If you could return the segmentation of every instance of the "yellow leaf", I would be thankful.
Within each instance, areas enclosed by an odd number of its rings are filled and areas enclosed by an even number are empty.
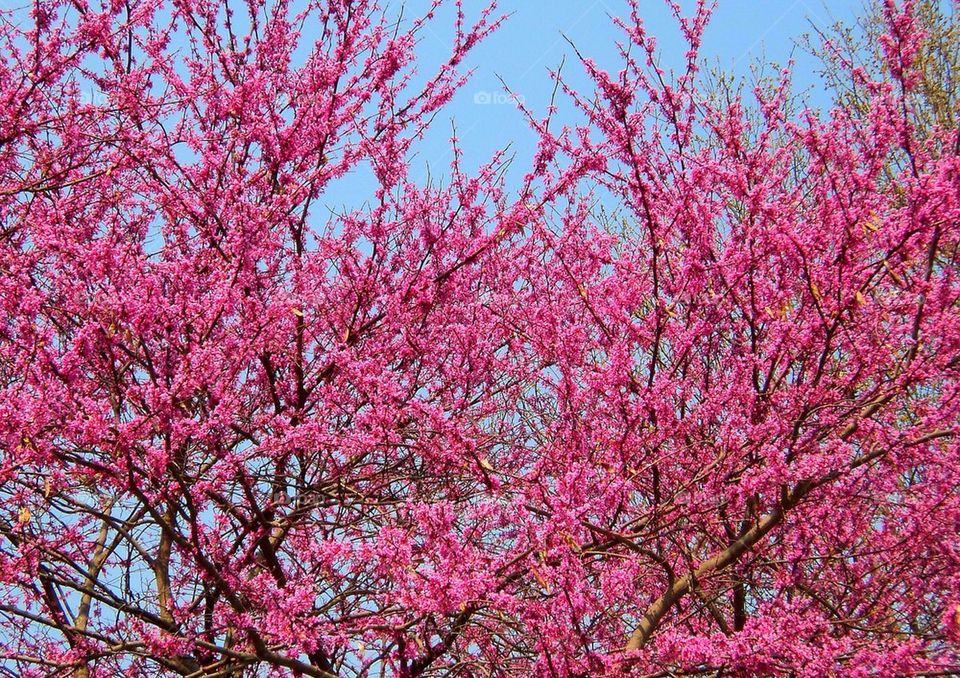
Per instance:
[[[20,508],[18,518],[18,522],[21,524],[25,524],[31,521],[31,513],[28,507],[25,506]]]
[[[292,311],[294,315],[302,318],[304,315],[303,311],[298,308],[294,307]]]
[[[822,296],[820,292],[818,287],[815,282],[811,281],[810,285],[812,294],[815,300],[819,303],[822,299]]]
[[[891,278],[898,286],[903,287],[905,286],[904,282],[900,276],[894,271],[887,261],[883,262],[884,267]]]
[[[563,532],[562,535],[564,539],[573,552],[578,553],[582,550],[580,546],[572,536],[568,532]]]
[[[490,463],[486,458],[480,458],[480,464],[482,468],[488,471],[495,471],[494,467]]]
[[[536,566],[532,566],[531,570],[534,576],[539,583],[548,593],[552,590],[550,585],[541,574]]]

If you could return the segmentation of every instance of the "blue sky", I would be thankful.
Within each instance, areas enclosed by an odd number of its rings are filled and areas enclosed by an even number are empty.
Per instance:
[[[443,173],[450,159],[447,141],[454,120],[468,166],[479,164],[497,149],[512,142],[518,170],[523,171],[533,138],[513,104],[496,95],[503,91],[498,75],[538,113],[545,111],[553,87],[546,71],[557,67],[566,54],[565,76],[574,82],[585,82],[566,35],[580,52],[615,72],[619,67],[614,41],[620,37],[608,16],[628,14],[625,0],[503,0],[498,8],[511,15],[499,30],[478,47],[467,63],[476,73],[447,109],[438,116],[430,137],[422,146],[414,167],[429,164],[435,173]],[[784,64],[792,56],[796,61],[795,82],[798,88],[814,87],[809,99],[815,104],[825,102],[815,94],[815,62],[796,45],[797,39],[814,25],[825,27],[838,20],[851,24],[862,11],[864,0],[719,0],[701,49],[709,64],[748,77],[751,65],[761,60]],[[665,64],[678,63],[686,49],[664,0],[641,0],[641,9],[648,31],[656,36]],[[424,33],[418,50],[426,63],[437,63],[449,50],[451,15],[440,13],[428,32]],[[480,0],[465,0],[467,12],[477,12],[483,4]],[[405,13],[415,10],[420,3],[406,1]],[[682,7],[691,9],[695,3],[685,0]],[[557,119],[563,121],[564,104]]]
[[[565,59],[564,80],[592,91],[570,44],[613,73],[622,68],[614,42],[622,37],[609,16],[629,16],[627,0],[499,0],[499,12],[510,15],[502,26],[474,49],[464,66],[474,69],[473,77],[436,119],[425,140],[416,145],[410,173],[415,181],[424,181],[428,174],[442,179],[448,175],[452,154],[449,141],[455,123],[465,169],[469,171],[486,162],[496,151],[509,145],[516,158],[507,174],[509,184],[515,186],[529,167],[536,140],[517,108],[504,94],[501,79],[540,117],[545,113],[554,85],[548,73]],[[828,104],[827,96],[817,90],[816,60],[798,46],[798,39],[814,25],[824,29],[838,21],[851,25],[864,11],[864,0],[718,0],[701,49],[706,64],[749,79],[751,67],[761,61],[784,65],[793,57],[795,90],[807,92],[805,99],[814,107]],[[656,37],[664,66],[681,65],[687,47],[665,0],[640,0],[641,14],[648,32]],[[424,78],[449,56],[455,14],[452,0],[445,3],[423,34],[416,49]],[[371,175],[358,169],[338,182],[325,204],[335,210],[361,206],[374,195],[375,183]],[[429,0],[387,0],[387,13],[403,10],[404,17],[420,16]],[[560,96],[554,125],[572,121],[570,104]],[[476,18],[487,0],[463,0],[468,18]],[[686,13],[692,12],[696,0],[679,0]]]

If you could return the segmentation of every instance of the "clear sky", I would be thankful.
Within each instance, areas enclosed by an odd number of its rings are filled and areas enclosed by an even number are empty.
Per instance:
[[[451,157],[447,141],[454,121],[468,167],[479,165],[497,149],[511,144],[516,153],[515,171],[522,173],[528,166],[533,137],[515,106],[505,99],[498,75],[540,115],[545,111],[553,87],[547,73],[566,57],[565,78],[575,83],[587,83],[566,36],[583,53],[614,72],[620,68],[614,43],[621,36],[610,20],[611,15],[628,16],[626,0],[500,0],[499,10],[510,15],[502,27],[475,49],[467,63],[476,73],[447,109],[438,116],[428,140],[420,146],[414,165],[416,175],[425,176],[427,164],[435,176],[445,174]],[[796,43],[814,25],[825,27],[837,21],[853,22],[863,9],[863,0],[719,0],[706,34],[702,52],[710,64],[741,75],[749,75],[750,66],[760,60],[784,64],[792,56],[796,61],[795,85],[804,89],[816,84],[815,63]],[[657,37],[665,65],[680,63],[686,48],[664,0],[641,0],[641,11],[648,31]],[[422,37],[418,50],[426,63],[435,64],[449,52],[453,12],[441,11]],[[403,4],[405,16],[411,16],[424,6],[421,0],[395,0],[387,5],[394,9]],[[475,17],[485,3],[481,0],[465,0],[466,13]],[[683,8],[693,10],[694,1],[681,0]],[[353,182],[351,188],[363,192],[363,181]],[[556,119],[563,121],[564,102]]]

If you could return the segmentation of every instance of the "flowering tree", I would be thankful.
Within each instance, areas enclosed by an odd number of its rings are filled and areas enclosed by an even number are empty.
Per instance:
[[[850,71],[862,93],[856,109],[786,116],[789,85],[720,103],[698,91],[698,49],[709,11],[678,19],[690,48],[682,74],[663,72],[635,1],[622,21],[622,69],[614,75],[582,57],[596,92],[564,91],[583,122],[561,129],[528,111],[540,144],[520,188],[507,190],[500,155],[472,175],[461,171],[457,149],[445,184],[416,184],[406,168],[412,146],[462,81],[462,58],[499,22],[490,9],[468,18],[459,6],[450,57],[430,74],[413,56],[417,36],[434,12],[402,22],[366,0],[229,4],[215,0],[131,0],[94,6],[79,0],[38,0],[26,22],[4,17],[0,71],[0,620],[0,668],[10,675],[363,676],[940,674],[960,669],[960,392],[960,279],[960,135],[933,123],[917,129],[914,58],[923,36],[910,5],[885,8],[884,77]],[[361,209],[330,210],[341,176],[366,167],[377,183]]]
[[[910,111],[917,129],[922,130],[929,126],[956,126],[957,96],[956,74],[960,65],[960,16],[948,9],[949,4],[938,0],[916,0],[911,8],[915,21],[921,30],[911,63],[913,78],[908,93],[913,105]],[[841,24],[818,32],[819,42],[807,41],[807,48],[823,62],[823,74],[840,105],[852,111],[869,111],[869,90],[860,86],[863,82],[852,74],[855,67],[875,77],[890,69],[882,37],[888,32],[884,0],[868,0],[864,14],[855,29]]]

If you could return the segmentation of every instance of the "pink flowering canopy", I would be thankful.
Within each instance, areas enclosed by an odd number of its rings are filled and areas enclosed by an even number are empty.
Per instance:
[[[524,110],[539,143],[519,186],[506,185],[500,154],[474,172],[462,171],[459,149],[442,182],[415,182],[407,166],[429,123],[464,81],[463,59],[501,20],[495,11],[459,6],[447,60],[429,65],[415,56],[416,41],[434,15],[398,17],[371,1],[37,0],[28,12],[0,14],[0,673],[13,676],[246,676],[941,675],[960,669],[960,138],[956,129],[918,128],[915,64],[922,34],[909,3],[887,5],[884,77],[849,71],[868,109],[795,110],[788,81],[739,96],[710,96],[697,69],[708,8],[676,16],[690,49],[680,73],[662,71],[636,1],[617,23],[622,60],[616,73],[579,57],[596,88],[577,92],[558,77],[557,105],[573,112],[565,128],[548,111]],[[375,178],[362,206],[333,210],[344,175],[363,170]]]

